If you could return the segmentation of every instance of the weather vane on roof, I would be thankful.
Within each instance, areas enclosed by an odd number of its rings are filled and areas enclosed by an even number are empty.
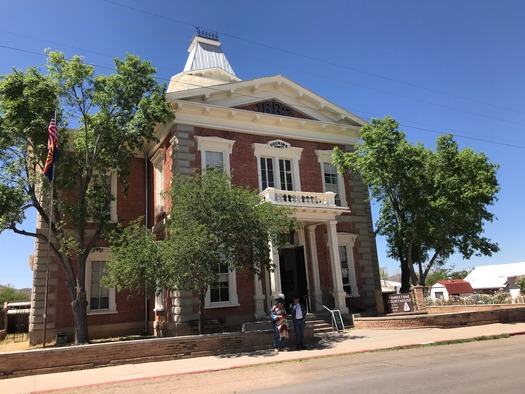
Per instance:
[[[212,32],[199,28],[201,27],[196,26],[196,36],[205,38],[217,41],[219,41],[219,39],[218,32]]]

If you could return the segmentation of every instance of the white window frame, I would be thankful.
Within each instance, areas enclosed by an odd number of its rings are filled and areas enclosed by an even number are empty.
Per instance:
[[[164,173],[165,153],[165,149],[159,149],[153,156],[151,159],[151,162],[154,168],[154,182],[155,198],[154,196],[155,214],[157,215],[165,211],[164,196]]]
[[[256,156],[258,172],[259,190],[263,192],[262,187],[261,166],[260,162],[261,158],[269,158],[273,159],[274,179],[275,189],[282,190],[279,171],[280,171],[279,164],[280,159],[291,161],[292,171],[292,183],[294,191],[301,191],[299,164],[303,148],[293,147],[289,146],[289,144],[280,140],[271,141],[266,144],[256,143],[253,144],[254,154]]]
[[[155,302],[154,311],[158,312],[160,311],[164,311],[165,309],[165,288],[163,287],[159,287],[156,289],[155,296]]]
[[[356,274],[354,257],[353,248],[358,234],[346,233],[338,233],[338,246],[346,248],[347,259],[349,276],[349,284],[351,288],[352,293],[347,293],[347,297],[359,297],[359,294],[357,284],[357,278]],[[339,249],[338,247],[337,253],[339,253]]]
[[[236,282],[237,284],[236,277],[236,270],[230,270],[228,273],[228,283],[229,297],[229,301],[225,302],[211,302],[210,285],[206,293],[205,300],[205,308],[208,309],[228,307],[234,307],[240,305],[238,299],[237,289]]]
[[[197,148],[200,152],[201,158],[201,169],[206,170],[206,152],[218,152],[222,153],[223,161],[223,171],[229,176],[231,175],[230,158],[235,141],[226,139],[219,137],[211,137],[195,136],[197,144]]]
[[[327,193],[326,186],[324,175],[324,164],[326,163],[331,164],[335,166],[337,171],[337,165],[336,167],[333,161],[332,156],[333,150],[316,150],[316,152],[320,166],[323,188],[323,192]],[[338,193],[341,207],[347,207],[346,195],[344,177],[338,172],[337,172],[338,180]]]
[[[91,289],[92,267],[92,262],[103,261],[107,263],[109,252],[109,248],[100,248],[95,252],[91,252],[88,257],[86,263],[86,274],[85,283],[87,301],[91,299]],[[109,288],[109,309],[97,309],[91,310],[90,304],[88,302],[87,311],[88,315],[101,314],[116,313],[117,309],[116,300],[116,291],[114,287]]]

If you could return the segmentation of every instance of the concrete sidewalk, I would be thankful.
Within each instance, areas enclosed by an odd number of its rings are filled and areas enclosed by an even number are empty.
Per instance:
[[[433,328],[400,330],[378,330],[352,329],[339,333],[325,334],[314,339],[307,350],[274,353],[271,349],[263,351],[230,355],[202,357],[196,358],[138,364],[133,364],[76,371],[6,379],[0,380],[0,392],[4,394],[36,392],[131,380],[174,375],[197,373],[302,359],[323,357],[398,347],[405,347],[423,344],[505,334],[516,335],[525,334],[525,323],[513,323],[505,324],[500,323],[487,325],[446,329]]]

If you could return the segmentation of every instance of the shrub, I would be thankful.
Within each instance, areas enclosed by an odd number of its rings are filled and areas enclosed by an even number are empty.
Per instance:
[[[518,276],[516,279],[516,283],[518,286],[520,290],[520,294],[525,295],[525,276]]]

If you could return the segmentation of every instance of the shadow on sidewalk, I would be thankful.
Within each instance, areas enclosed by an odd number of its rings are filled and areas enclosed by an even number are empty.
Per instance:
[[[301,353],[314,350],[324,350],[333,348],[336,344],[350,340],[367,338],[364,336],[352,335],[350,332],[338,332],[334,333],[330,333],[317,335],[307,341],[306,345],[307,349],[303,350],[296,350],[294,341],[287,341],[287,348],[290,353]],[[275,357],[280,354],[275,352],[274,351],[270,342],[267,347],[262,348],[252,351],[224,354],[218,355],[219,358],[227,358],[231,359],[241,357]]]

